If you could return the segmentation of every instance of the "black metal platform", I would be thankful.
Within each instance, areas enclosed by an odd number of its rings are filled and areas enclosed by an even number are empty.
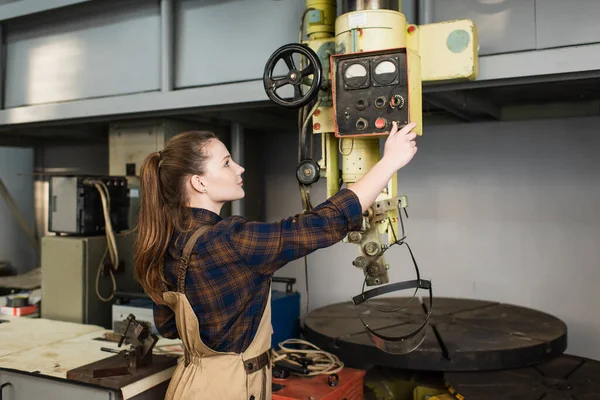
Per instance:
[[[452,392],[456,392],[466,399],[507,400],[513,399],[526,400],[585,400],[600,399],[600,362],[569,355],[562,355],[545,363],[534,366],[512,370],[483,372],[451,372],[445,374],[445,380]]]
[[[351,302],[339,303],[315,310],[306,315],[304,332],[306,339],[323,349],[339,356],[349,367],[366,368],[374,365],[414,370],[435,371],[483,371],[525,367],[546,361],[563,353],[567,343],[567,327],[562,321],[548,314],[522,307],[499,303],[466,299],[434,298],[432,314],[426,338],[419,348],[411,353],[402,355],[392,355],[379,350],[366,335],[363,325],[357,317],[358,313],[370,327],[387,336],[402,336],[417,328],[423,320],[428,300],[415,298],[402,312],[389,314],[377,312],[364,305],[355,308]],[[385,298],[370,301],[375,307],[389,309],[405,304],[409,298]]]

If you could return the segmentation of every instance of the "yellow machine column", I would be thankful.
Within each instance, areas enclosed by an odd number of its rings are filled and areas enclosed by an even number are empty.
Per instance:
[[[342,157],[342,182],[350,186],[368,172],[380,159],[380,138],[388,134],[392,126],[392,121],[397,121],[400,128],[410,122],[418,122],[417,134],[421,134],[421,93],[418,55],[409,53],[407,49],[407,26],[405,16],[400,12],[401,2],[375,2],[345,1],[341,16],[336,19],[335,30],[336,54],[332,59],[332,68],[336,83],[333,87],[336,135],[341,142],[340,149]],[[387,265],[381,253],[383,248],[380,238],[380,233],[388,233],[389,242],[399,239],[400,231],[397,224],[399,208],[393,206],[378,216],[374,215],[379,209],[375,203],[364,223],[364,230],[348,236],[347,241],[358,245],[361,254],[354,260],[354,265],[364,271],[366,283],[370,286],[388,283]],[[384,190],[377,198],[377,202],[388,201],[392,204],[397,204],[397,174],[394,175]],[[387,49],[397,49],[386,53]],[[361,55],[357,59],[352,55]]]
[[[322,158],[317,164],[311,160],[301,161],[297,174],[305,204],[309,204],[307,190],[319,177],[327,178],[327,195],[331,196],[343,185],[350,186],[367,173],[381,158],[381,141],[388,135],[395,120],[401,128],[412,122],[417,123],[416,133],[422,136],[422,81],[449,81],[475,79],[478,71],[476,29],[472,21],[466,20],[443,22],[420,26],[408,24],[401,10],[402,2],[397,0],[343,0],[340,15],[333,21],[336,11],[336,1],[306,0],[306,9],[302,16],[301,46],[294,44],[283,46],[274,53],[267,63],[264,76],[265,89],[269,98],[283,107],[300,108],[301,134],[303,144],[310,126],[312,134],[321,134]],[[397,177],[395,174],[363,219],[363,228],[359,231],[350,233],[344,241],[357,245],[359,253],[352,263],[363,271],[367,287],[389,283],[386,263],[382,254],[390,245],[400,242],[403,233],[399,218],[402,209],[408,205],[406,197],[398,195]],[[285,78],[277,78],[272,75],[276,61],[286,57],[290,71]],[[287,100],[276,94],[276,90],[288,84],[295,86],[293,100]],[[289,59],[292,53],[300,53],[304,62],[297,68]],[[387,243],[382,243],[381,237],[387,233]],[[341,155],[341,179],[338,173]],[[308,90],[299,89],[301,85],[308,86]]]

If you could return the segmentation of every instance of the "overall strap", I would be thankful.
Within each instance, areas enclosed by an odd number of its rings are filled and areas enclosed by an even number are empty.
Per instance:
[[[179,265],[177,279],[177,291],[184,294],[185,288],[185,278],[187,270],[189,263],[190,256],[194,246],[201,235],[205,233],[210,229],[211,225],[203,225],[195,231],[186,243],[183,252]]]

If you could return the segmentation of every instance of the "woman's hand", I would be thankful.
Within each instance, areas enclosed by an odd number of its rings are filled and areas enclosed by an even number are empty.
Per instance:
[[[395,173],[411,161],[417,150],[415,142],[416,133],[411,130],[417,125],[413,123],[409,124],[399,131],[396,122],[393,126],[387,139],[385,144],[383,157],[361,178],[354,184],[348,188],[354,191],[357,195],[361,204],[363,212],[369,208]]]
[[[396,122],[393,122],[393,126],[385,143],[383,159],[387,160],[384,162],[391,164],[397,171],[409,163],[417,152],[417,147],[415,142],[416,134],[413,130],[416,126],[415,122],[408,124],[400,130],[398,130],[398,126]]]

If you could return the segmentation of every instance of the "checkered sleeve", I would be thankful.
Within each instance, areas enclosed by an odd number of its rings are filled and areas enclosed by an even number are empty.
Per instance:
[[[229,235],[233,247],[245,264],[255,268],[260,272],[266,274],[271,274],[289,262],[302,257],[319,249],[328,247],[342,240],[349,231],[360,229],[362,221],[362,208],[358,198],[354,192],[348,189],[343,189],[333,196],[313,209],[313,211],[285,219],[275,223],[248,222],[243,217],[235,217]]]
[[[172,339],[176,339],[179,337],[174,313],[168,306],[153,303],[154,319],[155,326],[162,337]]]

